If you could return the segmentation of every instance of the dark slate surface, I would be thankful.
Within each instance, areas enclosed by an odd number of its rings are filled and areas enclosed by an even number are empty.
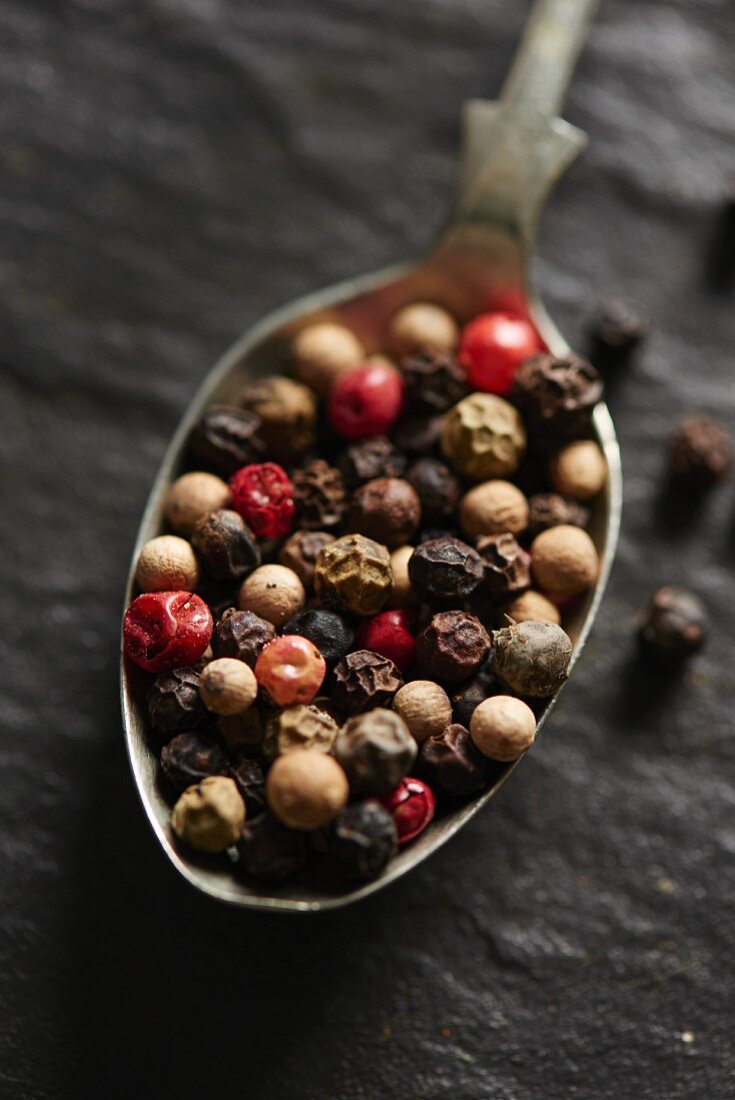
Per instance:
[[[733,298],[708,288],[703,272],[735,141],[731,56],[734,11],[730,0],[606,0],[572,93],[566,117],[591,133],[591,148],[562,183],[545,222],[539,275],[552,310],[575,339],[598,296],[620,292],[650,310],[655,328],[644,354],[613,395],[627,478],[624,532],[612,586],[587,654],[541,743],[487,813],[417,874],[354,910],[315,919],[265,919],[222,908],[190,891],[164,861],[140,814],[123,751],[116,694],[116,641],[123,580],[139,514],[164,443],[204,371],[225,346],[264,310],[301,292],[411,254],[427,243],[450,197],[461,101],[497,91],[528,5],[494,0],[148,0],[5,0],[0,9],[0,135],[2,152],[0,294],[3,616],[2,857],[1,1094],[12,1098],[144,1097],[240,1094],[268,1100],[434,1097],[455,1100],[547,1100],[559,1097],[716,1098],[733,1096],[733,662],[734,485],[719,491],[697,517],[684,516],[660,495],[661,443],[674,419],[693,408],[717,412],[735,429]],[[696,584],[716,613],[711,646],[676,685],[646,682],[632,659],[629,623],[640,600],[662,579]]]

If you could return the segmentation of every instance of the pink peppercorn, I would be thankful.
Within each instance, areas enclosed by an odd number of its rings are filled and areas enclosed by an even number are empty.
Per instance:
[[[212,615],[205,602],[195,594],[183,591],[145,593],[134,600],[125,613],[123,625],[123,638],[125,654],[135,663],[149,672],[159,673],[190,665],[201,658],[209,643],[213,627]]]
[[[406,777],[387,795],[378,800],[392,813],[396,826],[399,846],[414,839],[424,830],[433,818],[435,810],[435,797],[429,786],[420,780],[412,777]]]
[[[407,671],[413,660],[416,643],[414,632],[415,616],[410,610],[390,610],[378,614],[364,621],[360,626],[357,633],[357,648],[369,650],[389,659],[403,672]]]
[[[496,311],[480,315],[468,324],[462,332],[458,359],[466,369],[468,381],[472,389],[499,395],[506,395],[510,390],[516,370],[522,361],[541,350],[542,345],[532,323],[508,311]]]
[[[254,671],[258,684],[264,688],[278,706],[284,707],[299,704],[309,704],[317,694],[322,684],[326,671],[326,662],[315,645],[302,635],[284,635],[265,646],[257,660]]]
[[[328,404],[328,415],[333,428],[344,439],[354,441],[387,434],[399,416],[403,402],[403,383],[398,371],[388,364],[376,362],[364,365],[348,372],[336,380],[330,392]]]
[[[296,512],[293,485],[283,468],[276,463],[269,462],[260,464],[252,464],[241,468],[233,475],[229,483],[235,509],[248,524],[258,538],[278,538],[288,535],[293,528]]]

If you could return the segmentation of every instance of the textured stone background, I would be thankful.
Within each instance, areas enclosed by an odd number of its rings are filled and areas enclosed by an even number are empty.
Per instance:
[[[674,420],[692,408],[718,412],[735,429],[733,298],[707,285],[705,259],[733,160],[732,0],[605,0],[572,92],[566,116],[589,132],[592,145],[554,197],[544,226],[539,274],[550,307],[574,341],[598,296],[620,292],[649,310],[655,329],[641,359],[612,395],[627,476],[624,533],[611,589],[584,660],[540,744],[485,815],[413,877],[353,910],[316,919],[266,919],[225,909],[191,892],[164,861],[139,811],[123,750],[116,692],[116,644],[123,580],[141,506],[165,442],[204,371],[228,343],[264,310],[301,292],[415,252],[429,241],[451,195],[461,101],[497,92],[529,5],[508,0],[6,0],[0,7],[0,235],[0,311],[3,613],[0,868],[3,905],[0,1094],[14,1098],[147,1097],[240,1094],[264,1100],[647,1098],[730,1098],[735,1090],[732,1040],[734,795],[733,680],[735,493],[730,483],[694,518],[674,509],[661,490],[662,441]],[[662,579],[695,584],[716,613],[710,648],[676,685],[645,681],[632,658],[629,622],[639,602]]]

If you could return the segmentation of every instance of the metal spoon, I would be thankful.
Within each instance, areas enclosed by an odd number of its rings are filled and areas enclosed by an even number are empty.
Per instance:
[[[528,312],[552,353],[563,356],[570,350],[536,296],[530,280],[530,265],[537,223],[550,188],[586,144],[585,134],[556,117],[596,6],[596,0],[537,0],[520,48],[499,102],[471,101],[464,108],[464,146],[457,199],[448,224],[429,255],[420,262],[400,265],[311,294],[267,316],[233,345],[211,371],[191,403],[162,461],[141,523],[128,582],[127,599],[132,599],[134,563],[142,544],[161,531],[162,499],[166,486],[178,472],[190,429],[208,404],[231,401],[246,378],[272,372],[285,341],[306,322],[326,318],[341,321],[355,331],[369,351],[377,351],[389,317],[402,305],[422,299],[444,304],[462,321],[493,306],[511,306]],[[187,881],[211,896],[246,908],[302,912],[339,907],[378,891],[414,867],[445,843],[488,802],[518,764],[508,765],[491,789],[432,824],[422,836],[398,854],[379,878],[364,885],[327,890],[296,882],[273,888],[246,883],[223,861],[198,856],[176,845],[169,825],[170,809],[159,786],[157,761],[147,738],[141,679],[121,661],[122,710],[131,765],[145,811],[164,852]],[[601,569],[597,586],[565,625],[574,643],[573,663],[578,659],[600,603],[615,551],[621,508],[622,486],[619,452],[609,411],[601,403],[594,412],[594,430],[608,462],[608,487],[593,513],[590,531],[600,553]],[[550,700],[538,722],[542,728],[557,700]]]

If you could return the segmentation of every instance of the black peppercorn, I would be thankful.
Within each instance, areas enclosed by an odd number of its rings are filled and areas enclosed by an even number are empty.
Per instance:
[[[347,492],[341,472],[321,459],[316,459],[301,469],[296,470],[292,475],[293,493],[300,524],[306,530],[327,530],[337,527],[342,522],[347,506]]]
[[[414,461],[407,472],[406,479],[413,487],[417,494],[421,503],[423,522],[429,524],[444,524],[453,517],[463,491],[461,483],[447,465],[437,459],[425,457]]]
[[[529,498],[528,502],[529,510],[528,524],[524,535],[530,542],[543,531],[555,526],[564,525],[570,525],[585,528],[589,520],[590,513],[588,509],[577,502],[555,493],[537,493]]]
[[[368,880],[376,877],[397,851],[397,833],[393,816],[378,800],[366,799],[344,807],[335,818],[327,843],[327,850],[340,873],[350,880]]]
[[[450,697],[454,722],[469,728],[472,715],[479,704],[492,695],[503,693],[506,689],[497,679],[492,670],[492,654],[472,679],[460,685]]]
[[[560,626],[546,622],[525,621],[497,631],[493,634],[493,670],[502,682],[520,695],[541,698],[551,695],[565,682],[572,649],[571,640]]]
[[[260,549],[253,533],[238,513],[227,509],[220,509],[201,518],[195,526],[191,541],[193,547],[209,575],[216,580],[240,580],[261,563]]]
[[[310,640],[320,652],[328,666],[333,666],[350,651],[354,643],[355,635],[354,628],[346,617],[332,610],[317,608],[300,611],[281,628],[281,633],[300,635]]]
[[[511,392],[511,399],[521,410],[529,430],[536,433],[537,441],[553,438],[568,438],[582,434],[588,429],[594,407],[602,399],[603,387],[602,379],[594,367],[586,360],[572,356],[562,359],[547,355],[540,355],[523,361],[516,372]]]
[[[729,471],[732,463],[732,441],[723,427],[715,421],[706,417],[693,417],[684,419],[671,437],[669,450],[671,474],[681,487],[692,492],[705,491],[724,478]]]
[[[199,693],[200,673],[205,663],[200,662],[195,665],[179,668],[172,671],[159,674],[154,681],[147,694],[147,709],[151,725],[157,733],[171,736],[178,732],[195,728],[210,720],[211,716],[204,705]]]
[[[265,453],[265,444],[258,434],[260,419],[255,413],[228,406],[213,406],[204,413],[193,430],[189,442],[191,453],[200,465],[213,468],[225,477],[229,476],[242,466],[261,461]]]
[[[396,693],[403,685],[403,680],[394,663],[387,658],[368,650],[358,650],[341,659],[334,669],[334,683],[331,699],[332,703],[341,714],[354,715],[372,708],[388,706]]]
[[[238,611],[233,608],[224,612],[221,619],[215,624],[211,639],[212,649],[216,658],[229,657],[245,661],[253,669],[257,659],[265,646],[276,637],[276,630],[274,626],[251,611]]]
[[[234,781],[246,806],[246,818],[251,820],[265,811],[267,807],[265,793],[265,778],[263,768],[260,762],[247,754],[247,750],[239,750],[229,769],[229,774]]]
[[[264,881],[277,882],[284,881],[303,867],[308,857],[309,849],[305,833],[285,827],[268,811],[250,820],[246,820],[237,847],[240,864],[248,875]]]
[[[479,554],[464,542],[449,535],[420,543],[409,560],[408,571],[412,586],[421,597],[429,602],[462,601],[474,591],[483,579],[484,573],[482,561]]]
[[[407,408],[424,410],[430,413],[443,413],[467,394],[466,372],[454,356],[448,354],[419,354],[405,358],[399,363],[405,386],[405,397]]]
[[[512,534],[505,533],[497,535],[481,536],[477,542],[477,550],[483,563],[484,575],[482,586],[482,593],[496,600],[511,596],[521,592],[531,586],[530,556],[518,543]]]
[[[403,719],[393,711],[377,707],[366,713],[350,718],[339,732],[333,747],[333,754],[347,775],[352,793],[359,795],[377,795],[389,793],[409,771],[416,758],[418,747]]]
[[[450,796],[466,797],[483,790],[488,769],[486,759],[479,751],[471,740],[469,732],[463,725],[455,723],[445,728],[441,733],[426,740],[421,747],[417,767],[418,774],[436,791]]]
[[[394,441],[401,450],[407,453],[420,456],[430,455],[437,450],[442,433],[443,421],[443,416],[439,414],[431,417],[414,417],[406,420],[399,424],[394,432]]]
[[[602,371],[624,366],[647,334],[649,325],[646,317],[626,303],[619,300],[610,299],[601,303],[590,327],[590,356],[594,364]]]
[[[204,732],[186,732],[179,734],[163,747],[160,758],[163,773],[177,791],[181,791],[200,782],[209,775],[226,773],[228,765],[227,756],[216,738]]]
[[[648,661],[663,668],[674,667],[701,648],[707,638],[709,619],[703,603],[697,595],[685,589],[672,586],[664,586],[654,594],[647,610],[639,625],[638,634],[643,654]]]
[[[377,436],[352,444],[341,454],[337,464],[347,485],[353,488],[379,477],[401,478],[405,472],[408,458],[385,436]]]
[[[442,683],[453,685],[473,676],[486,659],[490,650],[490,637],[480,621],[473,615],[460,611],[446,611],[435,615],[417,637],[416,652],[416,663],[421,673]]]

